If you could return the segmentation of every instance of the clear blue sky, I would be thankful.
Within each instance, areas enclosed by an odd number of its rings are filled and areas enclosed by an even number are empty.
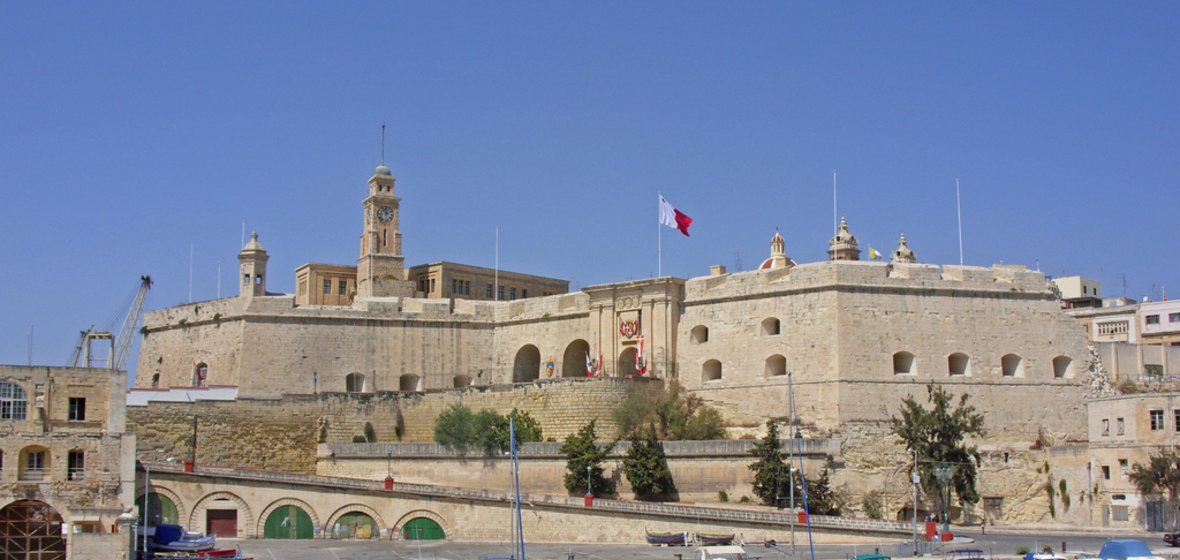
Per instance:
[[[752,268],[767,256],[775,227],[781,229],[789,256],[800,262],[823,261],[833,226],[832,171],[839,171],[839,210],[863,244],[889,253],[903,231],[922,263],[958,264],[955,179],[961,179],[964,258],[969,265],[1024,264],[1053,275],[1078,274],[1101,280],[1107,295],[1143,296],[1159,299],[1162,285],[1180,297],[1177,220],[1180,170],[1180,2],[614,2],[60,3],[0,1],[0,363],[26,364],[29,327],[34,324],[33,363],[65,364],[81,329],[106,325],[123,312],[141,274],[153,275],[152,310],[189,301],[189,245],[193,247],[192,300],[216,298],[219,264],[222,296],[234,295],[243,219],[269,251],[269,290],[293,292],[295,268],[307,262],[355,264],[368,178],[380,159],[380,126],[388,124],[387,161],[398,180],[407,265],[444,260],[491,267],[499,225],[501,268],[569,279],[575,287],[654,276],[657,270],[657,191],[695,220],[690,239],[664,229],[664,274],[700,277],[714,264]]]

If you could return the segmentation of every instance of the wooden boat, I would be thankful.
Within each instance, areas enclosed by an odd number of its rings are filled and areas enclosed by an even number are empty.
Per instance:
[[[667,546],[682,546],[686,544],[687,536],[686,532],[653,533],[649,531],[645,530],[646,535],[645,538],[647,543],[656,546],[662,545]]]
[[[219,550],[213,550],[194,552],[170,551],[172,552],[156,552],[152,557],[156,559],[179,560],[221,559],[236,560],[250,560],[252,557],[244,556],[239,549],[221,549]]]
[[[696,541],[702,546],[728,545],[731,544],[735,537],[735,534],[718,534],[696,533]]]

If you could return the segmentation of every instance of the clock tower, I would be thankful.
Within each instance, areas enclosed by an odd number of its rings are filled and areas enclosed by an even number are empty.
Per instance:
[[[396,180],[388,167],[380,165],[369,180],[370,194],[364,201],[364,226],[357,269],[357,292],[359,296],[382,297],[413,296],[412,286],[405,280],[404,259],[401,253],[401,234],[399,228],[399,199],[394,194],[394,184]]]

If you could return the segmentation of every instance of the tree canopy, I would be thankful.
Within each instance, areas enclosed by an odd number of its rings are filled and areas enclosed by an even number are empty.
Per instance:
[[[614,443],[600,449],[595,442],[595,420],[592,420],[577,432],[568,436],[559,451],[567,456],[567,472],[564,477],[564,485],[567,490],[576,493],[585,493],[589,485],[595,496],[609,493],[608,481],[603,477],[604,469],[602,463],[613,449]]]
[[[539,423],[526,412],[513,409],[507,417],[489,409],[483,409],[475,414],[464,404],[454,404],[443,411],[436,420],[434,428],[434,438],[437,443],[462,453],[473,447],[478,449],[489,455],[509,449],[509,417],[515,423],[517,443],[541,441],[542,432]]]
[[[936,469],[941,463],[954,469],[948,485],[963,503],[977,503],[980,498],[976,488],[977,472],[980,456],[977,447],[966,445],[965,440],[968,436],[982,436],[986,434],[983,415],[978,413],[973,406],[968,405],[969,395],[965,393],[960,396],[957,406],[952,407],[952,395],[939,386],[931,384],[927,386],[928,397],[927,401],[933,405],[929,411],[910,396],[902,401],[901,418],[891,417],[893,433],[903,442],[912,456],[916,451],[920,480],[927,495],[936,495],[943,501],[942,483],[935,476]]]
[[[790,485],[793,484],[792,467],[787,461],[787,457],[782,449],[777,421],[771,420],[767,423],[767,433],[749,452],[758,460],[748,465],[749,469],[755,472],[752,488],[753,493],[757,496],[766,504],[775,504],[776,498],[789,496]],[[799,504],[802,500],[802,493],[797,493]]]
[[[1180,496],[1180,452],[1164,449],[1149,456],[1147,464],[1135,463],[1130,470],[1129,477],[1132,484],[1144,495],[1155,494],[1167,494],[1167,498],[1173,502]]]
[[[677,381],[670,381],[666,390],[655,384],[646,384],[635,387],[628,396],[614,411],[614,416],[619,428],[617,436],[622,440],[645,436],[645,427],[651,425],[656,428],[658,438],[662,440],[698,440],[723,439],[725,435],[723,420],[719,412],[706,404],[699,396],[689,394]]]
[[[624,472],[635,494],[638,499],[659,499],[668,497],[675,492],[675,485],[661,444],[657,438],[654,426],[649,425],[648,430],[643,438],[633,437],[623,463]]]

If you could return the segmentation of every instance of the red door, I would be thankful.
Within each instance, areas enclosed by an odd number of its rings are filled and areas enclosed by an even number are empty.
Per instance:
[[[207,514],[206,533],[215,535],[226,538],[237,538],[237,510],[207,510]]]

